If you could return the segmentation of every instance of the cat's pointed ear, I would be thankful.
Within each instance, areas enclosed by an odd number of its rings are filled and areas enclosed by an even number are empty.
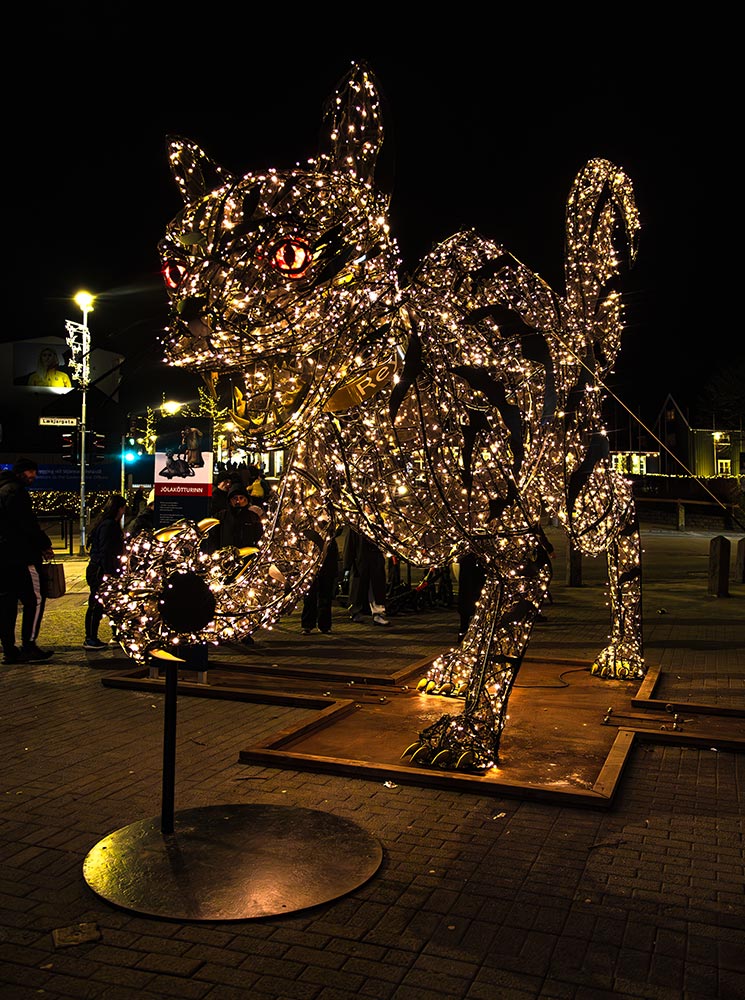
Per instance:
[[[354,174],[359,180],[371,183],[375,180],[377,188],[386,190],[387,186],[376,173],[376,164],[383,145],[384,134],[381,93],[372,73],[364,63],[355,62],[324,107],[321,141],[321,158],[330,168]]]
[[[178,137],[168,137],[168,152],[171,171],[178,185],[185,203],[190,203],[203,197],[209,192],[231,180],[231,175],[207,156],[199,146],[189,140]]]

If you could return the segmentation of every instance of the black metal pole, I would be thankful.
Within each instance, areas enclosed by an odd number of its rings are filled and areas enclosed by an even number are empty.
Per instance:
[[[167,835],[174,833],[174,804],[177,694],[178,664],[170,663],[165,666],[166,675],[165,680],[164,722],[162,788],[161,833]]]

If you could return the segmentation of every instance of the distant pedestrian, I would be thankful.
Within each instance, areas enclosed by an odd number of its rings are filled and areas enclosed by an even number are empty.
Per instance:
[[[219,532],[219,547],[253,548],[257,547],[263,534],[263,522],[256,506],[251,504],[248,493],[244,487],[233,485],[228,494],[228,503],[226,508],[220,516],[220,526],[214,530]]]
[[[135,519],[127,526],[126,533],[133,538],[143,531],[153,532],[155,529],[155,489],[153,488],[147,496],[145,505]]]
[[[90,651],[98,651],[106,648],[106,644],[99,639],[98,632],[103,615],[103,608],[97,596],[98,591],[105,577],[117,574],[121,568],[120,558],[124,551],[124,535],[122,521],[126,506],[125,498],[119,495],[114,495],[108,501],[101,515],[92,528],[89,538],[89,561],[86,571],[86,581],[90,590],[85,620],[86,636],[82,647]]]
[[[137,518],[146,507],[146,499],[143,487],[138,487],[132,497],[125,512],[124,525],[125,534],[132,534],[132,526]]]
[[[228,494],[228,505],[219,517],[220,525],[212,530],[217,537],[210,540],[210,544],[221,548],[234,547],[238,549],[257,549],[263,534],[262,509],[251,504],[246,489],[241,485],[233,485]],[[253,638],[249,635],[242,640],[243,644],[250,646],[254,644]]]
[[[389,620],[385,617],[386,609],[386,574],[385,557],[372,539],[350,527],[344,554],[344,568],[349,570],[349,611],[351,622],[364,623],[367,611],[372,615],[372,623],[381,626],[389,626]]]
[[[301,616],[301,629],[304,634],[311,634],[316,626],[321,633],[328,634],[332,629],[332,611],[333,599],[336,593],[339,570],[339,547],[335,536],[329,542],[326,553],[315,578],[303,601]]]
[[[54,552],[50,538],[41,528],[34,511],[28,487],[35,481],[38,470],[37,463],[31,459],[19,458],[11,470],[0,473],[0,635],[6,664],[49,660],[54,651],[40,648],[36,643],[45,609],[46,597],[41,576],[41,567],[44,559],[52,559]],[[19,601],[22,606],[21,633],[21,648],[16,647],[15,639]]]
[[[214,484],[208,507],[208,512],[211,517],[219,517],[226,508],[228,501],[228,494],[231,488],[236,485],[241,485],[240,477],[237,474],[225,471],[218,474]]]
[[[268,502],[272,493],[272,489],[266,477],[264,470],[254,464],[250,464],[247,468],[247,479],[246,488],[252,503],[261,507],[266,510]]]

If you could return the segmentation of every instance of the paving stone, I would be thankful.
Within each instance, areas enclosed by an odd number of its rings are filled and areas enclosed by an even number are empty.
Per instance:
[[[42,639],[60,650],[48,664],[2,668],[6,689],[0,738],[5,780],[0,821],[0,994],[4,1000],[27,1000],[34,995],[92,1000],[232,999],[250,994],[253,1000],[441,1000],[739,1000],[745,996],[745,818],[745,756],[740,750],[700,743],[655,743],[661,730],[634,744],[612,805],[601,809],[399,783],[391,790],[380,780],[238,761],[243,748],[316,715],[306,708],[183,696],[178,704],[177,808],[254,801],[325,810],[358,822],[382,843],[385,859],[373,878],[339,899],[277,918],[210,922],[165,920],[116,908],[90,890],[83,877],[83,857],[105,834],[160,811],[163,723],[161,694],[103,685],[105,675],[132,666],[107,650],[107,669],[89,667],[78,646],[85,607],[73,602],[46,617]],[[727,602],[709,600],[694,579],[646,585],[648,659],[661,663],[663,697],[699,704],[704,696],[745,716],[745,585],[735,585]],[[607,630],[603,588],[590,577],[583,588],[553,588],[555,604],[536,638],[538,652],[565,642],[581,661]],[[103,940],[55,951],[51,931],[82,922],[97,923]],[[675,622],[655,616],[655,604],[675,610]],[[638,707],[634,712],[670,720],[669,714]],[[693,738],[702,722],[682,726]]]

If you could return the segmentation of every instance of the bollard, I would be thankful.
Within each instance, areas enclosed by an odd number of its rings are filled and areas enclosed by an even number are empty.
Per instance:
[[[717,597],[729,597],[728,585],[730,556],[730,542],[725,536],[717,536],[712,539],[710,544],[709,565],[708,594]]]
[[[734,572],[734,582],[740,584],[745,582],[745,536],[737,542],[735,565]]]
[[[205,684],[207,679],[208,659],[209,646],[204,643],[199,644],[191,644],[180,646],[179,655],[185,662],[182,669],[195,671],[197,675],[197,683]]]

